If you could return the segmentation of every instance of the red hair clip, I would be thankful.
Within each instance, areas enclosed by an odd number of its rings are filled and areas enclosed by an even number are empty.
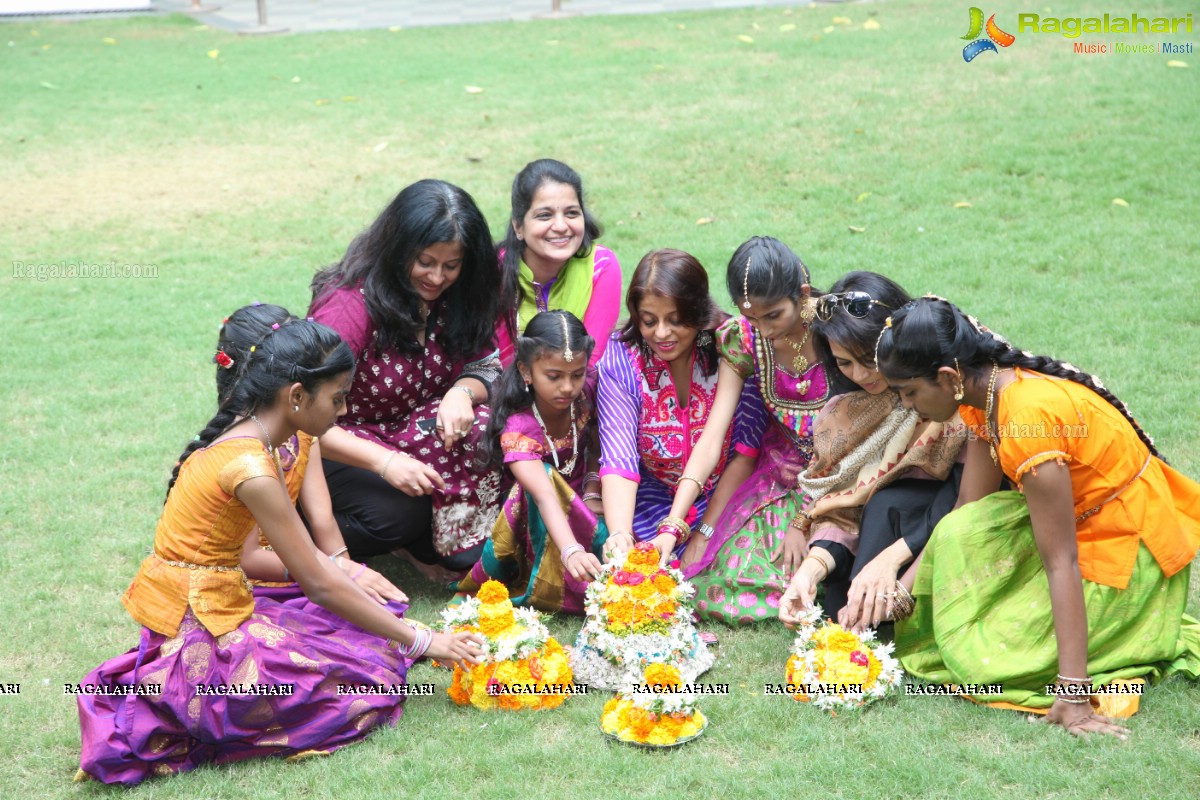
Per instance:
[[[223,351],[218,350],[214,358],[214,359],[218,366],[225,369],[230,369],[235,363],[231,357]]]

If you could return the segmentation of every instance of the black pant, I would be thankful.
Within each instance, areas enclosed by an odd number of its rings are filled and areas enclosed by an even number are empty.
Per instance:
[[[824,581],[823,613],[832,618],[847,604],[850,584],[869,562],[902,537],[916,559],[924,548],[938,522],[952,510],[957,500],[963,465],[956,464],[946,481],[923,479],[901,479],[881,489],[870,498],[862,512],[857,554],[851,558],[848,550],[839,544],[813,541],[813,545],[825,546],[834,556],[836,568]]]

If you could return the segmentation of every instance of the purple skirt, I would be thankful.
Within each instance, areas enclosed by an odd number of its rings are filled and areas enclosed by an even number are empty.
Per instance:
[[[329,752],[358,740],[379,724],[394,725],[401,717],[405,677],[410,663],[386,646],[385,641],[313,605],[256,597],[254,614],[233,631],[214,638],[188,611],[174,638],[143,628],[140,646],[102,664],[86,676],[78,700],[82,739],[81,769],[104,783],[136,784],[151,775],[180,773],[205,763],[222,764],[253,757],[274,756],[290,757]],[[395,602],[388,607],[402,615],[404,606]],[[363,694],[363,687],[380,687]]]

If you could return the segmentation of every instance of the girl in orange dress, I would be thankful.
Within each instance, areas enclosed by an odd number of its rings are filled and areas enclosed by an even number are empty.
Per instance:
[[[416,629],[380,606],[313,544],[287,491],[276,446],[301,431],[315,437],[329,429],[343,412],[353,373],[354,356],[333,330],[313,322],[294,320],[280,324],[250,349],[216,415],[184,451],[174,470],[152,549],[122,600],[128,612],[142,627],[139,646],[100,665],[85,678],[78,698],[82,744],[80,778],[133,785],[154,774],[167,774],[259,756],[298,757],[335,750],[400,717],[408,664],[425,655],[458,662],[475,660],[480,642],[469,635],[444,635]],[[319,614],[254,595],[239,562],[246,539],[256,523],[307,597],[329,613]],[[355,687],[379,688],[364,695]]]
[[[1180,672],[1200,679],[1200,624],[1185,614],[1191,561],[1200,547],[1200,485],[1170,468],[1125,406],[1097,379],[1061,361],[1017,350],[943,299],[923,297],[893,314],[878,340],[877,364],[904,402],[928,418],[943,422],[959,412],[976,439],[967,466],[978,477],[990,471],[993,490],[1004,474],[1020,491],[993,493],[946,516],[936,529],[914,577],[915,616],[896,626],[897,654],[907,671],[932,682],[1003,685],[1003,694],[985,699],[1043,713],[1048,721],[1078,735],[1097,731],[1125,738],[1129,731],[1096,711],[1102,694],[1107,708],[1121,708],[1111,700],[1130,689],[1112,681]],[[1131,714],[1137,703],[1125,703],[1123,711]]]
[[[396,603],[395,611],[403,613],[406,596],[385,577],[363,564],[352,560],[334,515],[321,461],[320,447],[316,438],[302,431],[298,432],[279,446],[278,451],[289,497],[302,508],[304,520],[319,550],[325,554],[370,596],[383,604]],[[237,366],[248,357],[250,349],[267,336],[275,327],[296,319],[282,306],[256,303],[237,310],[223,320],[213,361],[216,365],[216,383],[219,403],[232,392],[236,384]],[[281,602],[304,597],[303,591],[290,575],[260,529],[256,527],[247,539],[240,563],[258,594]]]

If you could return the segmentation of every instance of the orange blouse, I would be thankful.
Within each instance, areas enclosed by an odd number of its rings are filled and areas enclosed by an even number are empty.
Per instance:
[[[1122,589],[1127,586],[1135,564],[1139,543],[1143,541],[1168,578],[1189,564],[1200,548],[1200,485],[1153,457],[1124,416],[1102,397],[1080,383],[1016,369],[1017,379],[1001,391],[997,408],[1000,439],[997,451],[1004,474],[1018,485],[1041,464],[1051,460],[1068,465],[1073,492],[1080,571],[1086,580]],[[959,413],[972,432],[989,441],[983,410],[962,405]]]
[[[279,448],[281,455],[286,487],[290,498],[293,504],[298,502],[300,490],[303,482],[310,457],[311,446],[315,438],[299,430],[296,435],[295,453],[290,452],[293,445],[289,442]],[[259,545],[265,549],[273,549],[266,537],[259,529]],[[287,585],[285,582],[275,585]],[[291,462],[289,465],[289,453]]]
[[[236,437],[194,452],[181,466],[177,482],[170,492],[156,529],[153,553],[147,557],[121,600],[132,617],[142,625],[164,635],[174,636],[188,607],[214,637],[231,631],[251,616],[254,606],[252,591],[239,565],[244,542],[256,523],[251,513],[235,496],[236,488],[246,480],[263,476],[278,479],[274,464],[261,441],[251,437]]]

